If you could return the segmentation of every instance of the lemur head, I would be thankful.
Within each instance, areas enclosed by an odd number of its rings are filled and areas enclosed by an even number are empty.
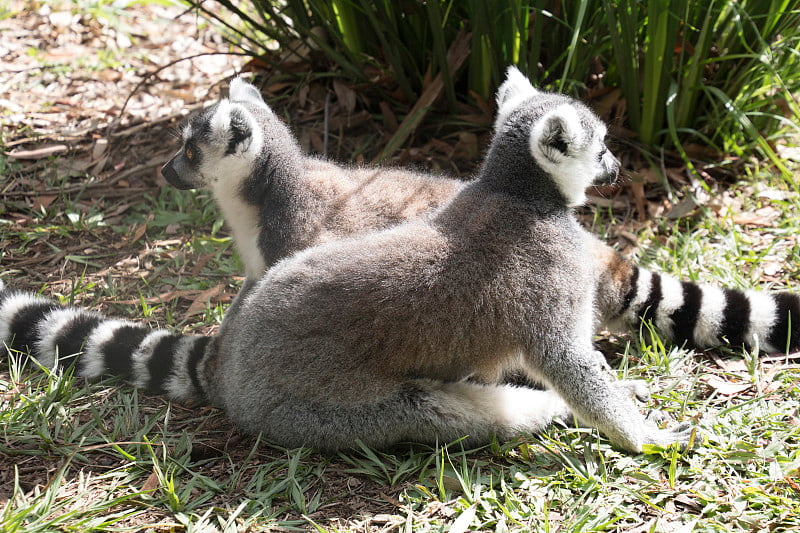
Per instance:
[[[521,134],[527,137],[528,151],[539,168],[547,174],[557,187],[569,206],[582,205],[586,199],[585,189],[591,185],[608,184],[616,180],[619,170],[619,162],[605,145],[606,126],[587,106],[567,96],[537,90],[517,68],[512,66],[507,70],[507,78],[498,90],[497,97],[498,110],[495,125],[495,143],[518,142]]]
[[[235,187],[251,173],[263,146],[263,132],[258,118],[262,116],[274,116],[256,88],[240,78],[231,81],[229,97],[191,116],[182,132],[183,145],[178,152],[162,169],[162,174],[170,184],[180,189],[228,187]]]

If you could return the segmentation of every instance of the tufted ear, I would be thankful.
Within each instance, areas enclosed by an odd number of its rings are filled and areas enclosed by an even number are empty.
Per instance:
[[[225,146],[225,155],[230,155],[236,153],[241,153],[250,149],[253,131],[253,127],[250,121],[249,114],[242,105],[223,99],[217,104],[217,108],[210,120],[210,139],[216,146]]]
[[[237,77],[232,80],[230,84],[229,97],[230,100],[236,102],[245,102],[266,107],[266,104],[257,88],[240,77]]]
[[[495,128],[499,127],[508,115],[524,100],[536,95],[538,92],[533,86],[525,75],[514,66],[510,66],[507,70],[506,79],[500,86],[497,91],[496,100],[498,109],[495,124]]]
[[[583,130],[577,113],[571,105],[562,105],[544,115],[531,132],[531,145],[538,144],[546,155],[554,156],[556,152],[562,155],[567,155],[571,145],[581,144],[583,139]]]

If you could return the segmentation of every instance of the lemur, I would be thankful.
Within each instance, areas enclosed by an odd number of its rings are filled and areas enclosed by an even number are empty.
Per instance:
[[[179,188],[205,188],[211,191],[233,232],[234,241],[245,266],[247,280],[241,294],[245,294],[277,260],[311,245],[392,226],[403,221],[430,215],[467,185],[461,180],[393,168],[350,168],[304,154],[287,126],[273,113],[254,86],[238,78],[231,83],[229,97],[193,116],[183,132],[183,146],[161,171],[168,182]],[[665,337],[678,344],[686,343],[700,349],[724,344],[756,346],[765,352],[800,351],[800,299],[795,293],[744,291],[682,281],[637,267],[600,240],[588,237],[586,259],[592,264],[597,325],[620,329],[626,325],[639,329],[643,319],[650,319]],[[504,121],[502,113],[496,118],[496,127]],[[237,300],[227,313],[236,313]]]
[[[45,365],[55,365],[60,355],[78,354],[78,374],[92,377],[108,371],[128,377],[137,385],[164,390],[174,397],[201,396],[220,407],[246,432],[261,432],[271,441],[287,446],[307,445],[330,451],[351,446],[357,441],[380,448],[402,440],[445,442],[464,437],[469,445],[542,430],[555,418],[572,418],[600,429],[617,447],[636,453],[646,444],[687,446],[693,429],[686,423],[663,430],[640,414],[632,398],[648,394],[640,382],[616,382],[604,371],[592,346],[596,269],[586,258],[595,241],[578,223],[572,211],[585,200],[585,187],[616,178],[619,163],[605,146],[606,127],[588,108],[567,96],[538,91],[513,67],[498,92],[498,115],[491,144],[476,180],[462,187],[430,215],[382,230],[313,245],[274,263],[240,299],[238,307],[216,337],[181,337],[73,308],[64,308],[42,298],[4,288],[0,292],[0,338],[11,346],[26,347]],[[174,181],[182,178],[181,164],[193,165],[199,178],[244,172],[260,165],[266,186],[247,179],[239,183],[256,195],[261,230],[271,229],[267,196],[281,193],[299,154],[291,151],[264,156],[270,132],[255,134],[257,123],[228,100],[212,117],[209,130],[195,133],[224,151],[210,154],[187,142],[183,160],[172,163]],[[497,383],[508,370],[521,370],[548,389],[536,390]],[[249,126],[250,136],[232,136],[226,146],[215,134],[233,130],[235,124]],[[214,164],[227,152],[238,157],[239,166]],[[467,380],[476,375],[482,383]]]

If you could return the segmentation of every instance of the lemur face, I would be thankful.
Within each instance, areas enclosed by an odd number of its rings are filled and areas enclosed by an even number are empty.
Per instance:
[[[255,87],[238,78],[231,83],[230,96],[191,117],[182,132],[182,148],[162,169],[162,174],[170,184],[180,189],[234,187],[250,174],[262,146],[262,133],[252,114],[247,109],[247,105],[255,105],[270,111]]]
[[[529,127],[529,151],[538,166],[548,174],[571,206],[577,206],[585,202],[585,189],[591,185],[613,183],[619,174],[619,162],[605,145],[606,125],[585,105],[561,95],[538,91],[520,71],[511,66],[508,72],[506,81],[500,87],[497,95],[498,113],[495,125],[497,135],[502,135],[504,130],[510,128]]]

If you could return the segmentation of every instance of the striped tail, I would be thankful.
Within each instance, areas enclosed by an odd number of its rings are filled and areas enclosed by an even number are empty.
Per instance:
[[[154,394],[164,394],[172,399],[205,401],[202,371],[206,356],[216,346],[211,337],[175,335],[163,330],[152,330],[146,326],[128,321],[109,318],[97,313],[71,307],[63,307],[48,299],[27,293],[6,288],[0,280],[0,346],[36,358],[42,366],[53,368],[76,364],[76,374],[88,378],[95,378],[105,375],[120,376],[139,388]]]
[[[664,274],[656,273],[630,265],[628,289],[617,312],[617,317],[630,324],[636,324],[644,320],[650,320],[662,334],[674,342],[700,348],[706,348],[728,343],[733,346],[746,346],[770,353],[787,353],[800,351],[800,295],[784,292],[764,292],[723,288],[677,280]]]

